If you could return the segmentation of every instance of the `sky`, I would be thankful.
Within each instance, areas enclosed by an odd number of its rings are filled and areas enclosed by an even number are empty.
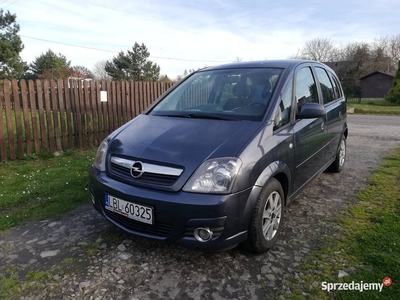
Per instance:
[[[239,58],[244,61],[271,59],[284,59],[296,54],[305,42],[318,37],[330,38],[333,43],[338,46],[353,42],[371,42],[380,37],[400,34],[400,7],[397,0],[317,0],[246,0],[204,0],[198,1],[162,0],[79,0],[0,0],[0,8],[17,15],[17,22],[20,26],[20,35],[25,47],[20,57],[29,63],[49,49],[66,56],[72,66],[79,65],[92,69],[95,63],[102,60],[110,60],[121,51],[131,50],[135,42],[146,44],[151,55],[149,59],[160,66],[162,73],[173,79],[186,70],[232,62]]]

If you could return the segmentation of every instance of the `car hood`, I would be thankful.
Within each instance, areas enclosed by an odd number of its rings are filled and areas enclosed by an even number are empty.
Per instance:
[[[159,163],[169,165],[182,166],[184,171],[179,182],[184,183],[199,166],[204,161],[210,158],[236,156],[241,148],[262,124],[258,122],[214,120],[210,119],[199,119],[181,118],[162,116],[139,115],[111,139],[108,154],[114,155],[145,161],[156,164]],[[175,186],[174,190],[179,187]]]

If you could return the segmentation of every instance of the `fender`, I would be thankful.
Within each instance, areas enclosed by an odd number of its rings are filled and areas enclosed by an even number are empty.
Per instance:
[[[256,181],[255,185],[253,186],[252,190],[248,199],[243,213],[244,219],[243,224],[249,224],[251,216],[253,215],[253,211],[259,196],[264,186],[268,181],[271,178],[278,174],[284,174],[287,179],[288,185],[286,195],[290,195],[291,188],[292,182],[291,173],[290,169],[287,164],[281,161],[275,161],[268,165],[260,175]]]
[[[290,169],[287,164],[281,161],[275,161],[268,165],[259,176],[257,180],[256,181],[255,185],[263,187],[267,182],[270,178],[279,173],[283,173],[286,175],[288,182],[290,188],[292,180],[291,176],[291,172]],[[290,190],[288,187],[288,191]]]

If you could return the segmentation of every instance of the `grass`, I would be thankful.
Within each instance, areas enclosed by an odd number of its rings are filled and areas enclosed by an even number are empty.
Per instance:
[[[0,231],[25,223],[29,221],[57,217],[73,209],[79,205],[90,202],[90,195],[88,189],[88,172],[96,150],[88,151],[68,151],[63,156],[57,157],[50,155],[39,155],[44,159],[38,158],[33,158],[30,160],[26,160],[1,163],[0,174],[0,212]]]
[[[393,154],[385,158],[383,164],[379,170],[373,174],[369,180],[369,187],[358,195],[359,202],[351,207],[348,212],[340,221],[340,227],[330,239],[326,240],[320,251],[315,252],[308,256],[301,268],[309,274],[298,279],[291,278],[291,290],[293,294],[286,294],[290,299],[328,299],[333,297],[337,299],[399,299],[400,291],[400,163],[400,149],[397,149]],[[377,291],[339,291],[328,293],[322,290],[321,282],[348,282],[381,283],[385,277],[390,277],[393,281],[392,285],[383,288],[381,294]],[[355,267],[356,271],[348,276],[338,279],[338,271],[348,267]],[[304,280],[303,287],[299,280]],[[305,291],[307,296],[302,295]],[[319,283],[313,286],[315,282]]]
[[[387,115],[400,115],[400,105],[389,102],[385,100],[379,99],[362,99],[360,104],[358,98],[356,102],[354,99],[348,99],[347,108],[355,108],[355,113],[360,114],[364,114]]]

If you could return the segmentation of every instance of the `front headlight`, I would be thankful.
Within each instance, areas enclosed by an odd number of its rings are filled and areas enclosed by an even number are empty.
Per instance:
[[[229,157],[227,158],[218,158],[205,161],[195,172],[184,186],[183,190],[187,192],[210,193],[215,193],[226,194],[230,193],[235,179],[242,164],[241,160],[239,158]]]
[[[106,139],[102,141],[102,142],[98,148],[94,159],[93,166],[97,168],[100,171],[105,171],[105,165],[106,155],[108,147],[108,143]]]

